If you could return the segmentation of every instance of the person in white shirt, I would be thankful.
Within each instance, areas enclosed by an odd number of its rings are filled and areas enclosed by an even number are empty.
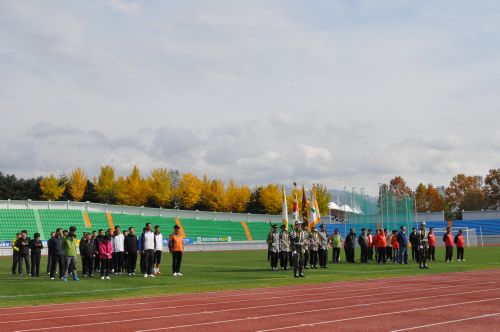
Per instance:
[[[144,256],[145,262],[145,271],[144,278],[151,277],[156,277],[153,273],[154,260],[155,244],[155,237],[150,223],[146,223],[146,229],[143,233],[141,237],[141,248]]]
[[[156,275],[160,275],[160,266],[162,254],[163,246],[163,236],[160,232],[160,226],[156,224],[155,228],[154,237],[155,248],[154,259],[154,274]]]
[[[113,239],[113,245],[114,267],[114,273],[117,274],[122,274],[123,267],[124,263],[124,236],[121,232],[121,230],[120,226],[116,226],[115,229],[115,235]]]

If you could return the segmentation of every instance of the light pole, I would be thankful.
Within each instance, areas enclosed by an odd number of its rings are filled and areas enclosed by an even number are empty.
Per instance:
[[[379,196],[380,206],[381,224],[383,226],[381,226],[383,229],[384,219],[383,202],[382,189],[382,185],[379,181],[378,185],[379,187]]]

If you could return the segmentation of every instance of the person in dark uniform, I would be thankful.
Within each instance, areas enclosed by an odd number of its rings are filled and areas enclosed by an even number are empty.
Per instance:
[[[19,275],[23,277],[23,269],[22,265],[24,260],[27,275],[30,276],[30,263],[29,246],[31,238],[27,237],[27,231],[22,229],[21,233],[21,237],[16,241],[16,245],[19,249]]]
[[[39,232],[34,234],[34,239],[30,241],[29,248],[30,246],[31,254],[31,276],[34,277],[39,277],[40,273],[40,269],[41,251],[43,248],[43,244],[41,240],[40,241],[40,236]]]
[[[84,277],[92,277],[94,269],[93,265],[94,263],[95,248],[95,244],[90,233],[86,233],[86,234],[83,240],[81,240],[79,247],[82,260],[82,273]]]
[[[305,239],[305,233],[301,230],[301,221],[295,221],[295,225],[294,229],[290,233],[290,240],[292,252],[292,256],[294,260],[293,269],[295,278],[304,277],[303,270],[304,249]]]
[[[289,240],[289,234],[285,227],[284,223],[282,226],[281,224],[281,230],[279,234],[280,248],[280,265],[282,270],[288,270],[289,256],[289,249],[290,245]]]
[[[421,222],[420,224],[420,228],[418,232],[418,238],[419,260],[419,268],[424,269],[428,269],[428,267],[426,263],[428,256],[428,235],[427,231],[425,227],[425,222]]]
[[[418,262],[419,261],[418,244],[419,240],[418,239],[417,231],[415,227],[413,227],[412,230],[412,232],[409,237],[410,245],[411,245],[412,259],[413,260]]]
[[[356,234],[354,230],[354,228],[351,228],[349,233],[346,237],[345,242],[346,255],[346,259],[348,263],[355,263],[355,250]]]
[[[302,225],[302,230],[304,233],[304,264],[303,268],[306,269],[308,269],[308,264],[310,252],[309,251],[309,239],[310,233],[309,233],[307,225],[304,223]]]
[[[138,239],[135,233],[135,229],[132,227],[129,228],[129,233],[125,239],[124,243],[126,256],[128,257],[127,264],[128,262],[127,268],[127,272],[129,276],[135,275],[136,269],[137,256],[138,248]]]
[[[326,226],[322,223],[320,227],[320,232],[318,233],[319,237],[319,246],[318,251],[320,268],[327,268],[328,254],[328,235],[326,230]]]
[[[48,243],[48,252],[51,257],[50,279],[53,280],[55,279],[56,269],[59,264],[59,276],[62,277],[63,273],[64,264],[63,263],[62,250],[61,241],[62,229],[58,228],[55,233],[54,237],[50,243]]]
[[[271,231],[269,232],[267,240],[267,244],[268,244],[271,257],[270,261],[271,267],[273,271],[278,271],[278,257],[280,250],[280,237],[278,231],[278,225],[274,224]]]
[[[366,234],[366,229],[362,228],[360,236],[358,238],[358,243],[360,247],[361,254],[360,255],[360,262],[363,263],[368,263],[369,252],[368,251],[368,238]]]
[[[95,246],[94,251],[94,272],[96,272],[96,271],[100,272],[100,259],[99,246],[99,242],[103,240],[104,236],[104,232],[103,229],[99,229],[97,234],[97,236],[95,231],[93,231],[94,245]]]

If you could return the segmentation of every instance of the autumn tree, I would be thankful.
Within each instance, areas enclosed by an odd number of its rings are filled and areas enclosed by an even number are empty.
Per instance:
[[[449,185],[446,189],[446,201],[452,211],[463,211],[461,210],[470,211],[479,210],[484,207],[485,199],[484,191],[482,187],[483,183],[481,176],[467,176],[463,174],[457,174],[451,181]]]
[[[427,195],[428,189],[427,191],[427,186],[422,183],[420,183],[417,187],[415,191],[415,197],[416,203],[415,201],[417,212],[427,212],[428,210]]]
[[[445,208],[445,202],[438,190],[431,185],[429,185],[427,189],[426,201],[427,203],[427,211],[434,212],[440,212],[444,210]]]
[[[115,176],[115,169],[111,166],[102,166],[100,172],[98,179],[94,179],[94,189],[97,197],[100,202],[105,203],[114,203],[116,199],[116,192],[117,188]]]
[[[176,193],[179,197],[180,205],[183,209],[190,209],[194,207],[200,200],[201,193],[202,189],[202,184],[198,177],[190,173],[183,173],[180,179],[178,188]]]
[[[315,192],[319,210],[322,215],[327,215],[329,212],[328,204],[331,202],[332,198],[326,186],[322,184],[317,183],[313,184],[312,189]]]
[[[485,179],[485,191],[487,202],[487,208],[493,210],[500,209],[500,168],[498,169],[490,169],[488,174]]]
[[[224,206],[226,211],[237,212],[241,213],[246,211],[248,205],[251,197],[251,192],[248,186],[243,185],[239,186],[235,185],[234,181],[231,179],[226,189],[224,197],[225,197]]]
[[[412,190],[407,185],[405,180],[400,176],[397,176],[391,180],[390,183],[390,189],[396,198],[401,199],[412,195]]]
[[[155,204],[159,207],[164,207],[168,206],[171,200],[173,195],[172,191],[171,178],[170,172],[164,168],[157,168],[152,170],[150,176],[147,181],[149,189],[150,196]]]
[[[270,184],[260,188],[260,200],[264,209],[264,212],[270,214],[277,214],[281,212],[282,208],[282,194],[277,184]]]
[[[199,209],[203,210],[212,211],[221,211],[224,207],[224,196],[225,192],[223,180],[211,180],[205,175],[202,181],[202,188],[200,197],[200,201],[198,205]]]
[[[71,173],[69,179],[69,192],[74,201],[81,201],[85,193],[87,186],[88,179],[86,174],[84,170],[80,168],[75,168]]]
[[[120,177],[117,182],[117,197],[118,201],[122,204],[134,206],[143,206],[148,199],[149,195],[149,189],[147,181],[140,175],[140,169],[135,165],[130,175],[126,178]]]
[[[46,200],[55,201],[59,199],[62,195],[65,190],[65,185],[60,185],[58,180],[52,175],[43,178],[40,182],[41,199]]]

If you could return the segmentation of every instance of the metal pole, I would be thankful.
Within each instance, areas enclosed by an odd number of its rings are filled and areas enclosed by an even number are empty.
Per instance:
[[[379,187],[379,194],[380,202],[380,206],[381,212],[380,210],[381,216],[381,227],[383,228],[384,219],[383,202],[382,188],[381,183],[378,183]]]
[[[480,225],[480,229],[481,243],[482,248],[484,246],[483,237],[482,228]]]

